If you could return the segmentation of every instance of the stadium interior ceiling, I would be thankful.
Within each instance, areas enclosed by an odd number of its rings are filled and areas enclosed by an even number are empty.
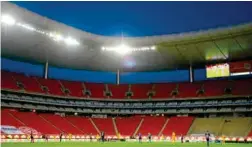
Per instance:
[[[180,34],[158,36],[136,37],[109,37],[97,35],[81,31],[38,15],[8,2],[1,2],[2,14],[7,14],[13,16],[18,21],[46,31],[53,31],[72,36],[79,41],[79,46],[69,46],[63,43],[57,42],[52,39],[33,31],[16,26],[2,25],[1,33],[2,37],[1,43],[2,57],[19,58],[17,59],[44,64],[47,60],[50,65],[61,67],[76,69],[82,69],[104,71],[115,71],[118,69],[125,71],[149,71],[171,69],[189,68],[190,64],[195,67],[199,66],[203,66],[210,63],[215,63],[235,61],[251,59],[252,55],[252,23],[244,24],[237,26],[226,28]],[[130,54],[122,56],[114,52],[104,51],[100,48],[104,46],[114,46],[120,44],[122,41],[128,45],[134,47],[155,46],[155,50],[137,51]]]

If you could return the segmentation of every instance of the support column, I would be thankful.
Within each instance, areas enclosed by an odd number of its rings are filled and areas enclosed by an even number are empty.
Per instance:
[[[44,78],[47,79],[48,77],[48,61],[46,61],[44,68]]]
[[[190,81],[191,83],[194,82],[193,74],[194,76],[192,65],[190,65],[189,71],[190,77]]]
[[[117,69],[117,73],[116,78],[117,85],[121,84],[120,83],[120,71],[121,70]]]

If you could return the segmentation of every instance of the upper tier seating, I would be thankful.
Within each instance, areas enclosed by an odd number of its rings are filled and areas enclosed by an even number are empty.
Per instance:
[[[169,84],[167,83],[165,84],[155,84],[155,89],[154,87],[155,92],[155,96],[153,97],[154,99],[157,98],[171,98],[172,96],[171,97],[171,93],[175,88],[176,90],[176,85],[178,84],[170,83]]]
[[[21,74],[15,74],[14,76],[15,80],[20,82],[24,84],[25,86],[25,90],[29,92],[43,93],[43,92],[40,86],[36,80],[36,78],[35,77],[31,77],[25,76]]]
[[[120,118],[122,117],[117,117],[115,121],[116,121],[116,125],[119,133],[123,136],[132,136],[133,134],[136,130],[136,129],[140,123],[141,119],[141,117],[129,117],[123,118],[125,117]],[[128,127],[125,127],[126,126]]]
[[[89,83],[85,83],[86,89],[91,91],[91,97],[94,98],[104,98],[105,96],[104,97],[105,85],[103,84],[99,84]]]
[[[115,129],[113,125],[112,118],[94,118],[92,119],[95,124],[98,128],[100,132],[103,132],[107,135],[115,135],[116,133],[115,134]]]
[[[84,97],[83,91],[84,89],[81,82],[68,81],[64,81],[62,80],[61,82],[65,88],[67,88],[70,92],[69,96],[70,95],[71,96],[80,97]]]
[[[112,98],[119,99],[123,99],[127,97],[125,95],[129,88],[128,84],[116,85],[112,84],[108,84],[108,88],[112,93],[111,99]]]
[[[171,117],[168,122],[162,133],[163,135],[167,136],[171,136],[173,131],[174,133],[175,131],[176,135],[186,135],[189,130],[192,123],[194,119],[194,117]]]
[[[17,90],[19,89],[16,83],[17,82],[13,80],[13,76],[12,73],[3,71],[1,71],[1,88],[3,88]]]
[[[133,96],[130,98],[135,99],[144,99],[148,98],[147,92],[148,93],[152,88],[152,84],[132,84],[131,87],[131,91],[133,92]]]
[[[81,130],[85,135],[91,135],[89,134],[96,135],[99,133],[97,131],[89,119],[90,118],[81,117],[71,116],[67,116],[66,119]]]
[[[49,90],[48,93],[55,95],[59,95],[63,96],[64,94],[61,89],[62,88],[59,82],[56,80],[49,79],[37,78],[39,82],[42,86],[46,86],[48,89]]]
[[[125,93],[130,91],[134,93],[133,94],[132,99],[148,99],[148,92],[153,91],[155,95],[151,99],[155,99],[159,98],[161,99],[174,98],[180,98],[203,97],[221,96],[225,95],[225,89],[228,88],[232,89],[231,94],[234,95],[252,95],[252,79],[242,79],[244,80],[227,81],[229,80],[213,81],[208,81],[197,83],[178,83],[152,84],[132,84],[130,89],[128,84],[116,85],[108,84],[107,89],[113,94],[109,98],[120,99],[126,99]],[[21,90],[17,85],[17,81],[21,82],[24,86],[24,90],[28,92],[47,92],[41,90],[41,86],[44,86],[48,88],[48,93],[54,95],[64,96],[68,94],[64,92],[64,88],[69,90],[69,96],[82,97],[86,97],[83,93],[84,87],[91,92],[91,98],[106,98],[106,96],[104,95],[106,88],[105,84],[86,83],[84,84],[80,82],[74,82],[68,81],[38,78],[32,77],[28,77],[24,75],[2,71],[2,89]],[[197,93],[201,88],[205,92],[201,95],[197,95]],[[178,90],[178,95],[171,95],[172,91],[176,91],[174,90]]]
[[[144,119],[143,124],[142,122],[140,129],[139,127],[138,133],[142,133],[140,134],[147,136],[149,132],[150,133],[155,136],[157,136],[161,130],[165,123],[166,119],[165,117],[157,117],[148,116],[144,117]]]

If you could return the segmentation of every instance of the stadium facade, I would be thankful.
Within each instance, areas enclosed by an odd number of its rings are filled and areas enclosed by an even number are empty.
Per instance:
[[[1,135],[2,141],[26,141],[31,131],[37,140],[44,135],[48,135],[50,139],[55,140],[59,139],[59,134],[63,133],[65,138],[85,141],[104,131],[108,139],[134,139],[140,132],[145,140],[150,132],[156,141],[161,140],[170,141],[173,133],[177,133],[177,137],[186,136],[187,141],[204,141],[204,133],[208,130],[212,135],[213,140],[221,140],[223,135],[229,141],[252,141],[252,98],[252,64],[251,57],[252,27],[250,23],[243,25],[227,28],[173,35],[142,37],[111,37],[101,36],[81,31],[35,14],[8,2],[2,2],[1,33],[2,37],[1,102]]]

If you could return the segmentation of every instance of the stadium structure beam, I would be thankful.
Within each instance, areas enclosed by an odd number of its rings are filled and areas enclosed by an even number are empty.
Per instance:
[[[44,78],[47,79],[48,77],[48,60],[47,60],[44,67]]]
[[[120,83],[120,69],[117,69],[117,73],[116,77],[117,79],[116,80],[118,86]]]
[[[192,65],[190,65],[189,70],[190,77],[190,81],[191,83],[194,82],[194,77],[193,79],[194,72],[193,74],[193,69]]]

